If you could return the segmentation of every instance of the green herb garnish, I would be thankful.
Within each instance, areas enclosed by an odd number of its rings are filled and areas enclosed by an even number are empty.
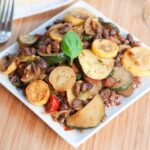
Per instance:
[[[82,43],[79,36],[74,32],[72,31],[70,31],[65,34],[61,43],[61,48],[64,53],[68,56],[69,56],[71,60],[71,65],[73,61],[77,56],[78,56],[83,48],[82,45]]]

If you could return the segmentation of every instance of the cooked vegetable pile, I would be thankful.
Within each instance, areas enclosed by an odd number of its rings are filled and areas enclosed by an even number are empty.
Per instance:
[[[127,97],[131,95],[135,89],[140,83],[140,77],[150,75],[150,52],[147,48],[141,47],[139,42],[135,41],[130,34],[123,36],[120,33],[118,28],[113,24],[95,16],[87,10],[80,8],[76,8],[64,14],[64,18],[60,20],[56,20],[53,24],[46,28],[45,34],[41,35],[38,34],[34,35],[21,35],[18,37],[19,53],[14,56],[10,55],[5,56],[1,61],[1,71],[7,74],[12,84],[18,88],[23,90],[27,99],[31,104],[43,106],[46,113],[48,113],[56,120],[68,128],[78,128],[80,129],[94,127],[98,125],[104,119],[107,114],[105,114],[105,107],[108,107],[121,104],[120,96],[124,96]]]

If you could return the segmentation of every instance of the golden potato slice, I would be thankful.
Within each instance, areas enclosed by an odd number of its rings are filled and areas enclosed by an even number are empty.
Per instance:
[[[64,14],[64,20],[67,22],[69,22],[75,25],[80,25],[84,23],[87,18],[93,16],[93,15],[90,11],[83,8],[77,8],[73,9]]]
[[[41,80],[37,80],[33,81],[26,87],[25,92],[27,99],[29,102],[35,105],[42,105],[46,104],[48,100],[50,95],[50,91],[47,83]]]
[[[126,51],[123,56],[121,61],[124,67],[130,72],[134,75],[137,76],[150,76],[150,50],[146,48],[142,47],[133,47],[135,48],[131,48],[127,50]]]
[[[111,58],[100,58],[95,55],[89,50],[85,50],[87,49],[83,50],[82,51],[79,56],[79,61],[84,73],[89,77],[96,80],[100,80],[105,78],[109,75],[113,68],[114,64],[114,60]]]
[[[66,91],[71,88],[72,88],[75,83],[76,79],[76,75],[72,68],[65,66],[58,66],[60,67],[56,67],[50,74],[49,77],[49,81],[52,85],[56,91],[61,91],[59,92]]]

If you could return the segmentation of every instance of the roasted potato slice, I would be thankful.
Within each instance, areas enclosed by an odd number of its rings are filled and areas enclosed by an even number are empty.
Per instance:
[[[75,25],[79,25],[83,24],[88,17],[93,16],[93,15],[90,11],[83,8],[77,8],[73,9],[64,14],[64,20],[67,22],[71,23]]]
[[[29,102],[35,105],[42,105],[46,104],[48,100],[50,95],[50,91],[47,83],[41,80],[37,80],[33,81],[26,87],[25,92],[27,99]]]
[[[123,56],[121,61],[124,67],[134,75],[137,76],[150,76],[150,50],[146,48],[142,47],[133,47],[135,48],[131,48],[127,50],[126,51]]]
[[[75,83],[76,79],[76,75],[72,68],[65,66],[60,66],[58,67],[57,67],[50,73],[49,77],[49,81],[52,85],[56,91],[62,92],[63,91],[67,91],[68,89],[72,88]]]
[[[81,65],[83,72],[89,77],[96,80],[100,80],[105,78],[109,75],[113,68],[114,64],[114,60],[111,58],[100,58],[95,55],[89,50],[85,50],[87,49],[83,50],[82,51],[79,56],[79,61]]]

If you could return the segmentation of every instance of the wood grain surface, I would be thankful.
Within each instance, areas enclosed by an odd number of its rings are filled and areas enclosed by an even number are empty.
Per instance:
[[[35,115],[25,106],[16,98],[4,88],[0,85],[0,150],[73,150],[73,148],[62,139]],[[76,150],[150,150],[150,92],[149,92],[117,117],[83,144]],[[142,8],[144,4],[145,0],[85,0],[90,4],[99,10],[104,14],[126,29],[133,34],[142,41],[149,45],[150,45],[150,30],[146,26],[143,21],[141,16]],[[64,7],[38,15],[14,21],[13,26],[13,33],[11,39],[5,44],[0,46],[1,51],[16,41],[18,34],[32,31],[35,28],[62,10],[67,7]]]

